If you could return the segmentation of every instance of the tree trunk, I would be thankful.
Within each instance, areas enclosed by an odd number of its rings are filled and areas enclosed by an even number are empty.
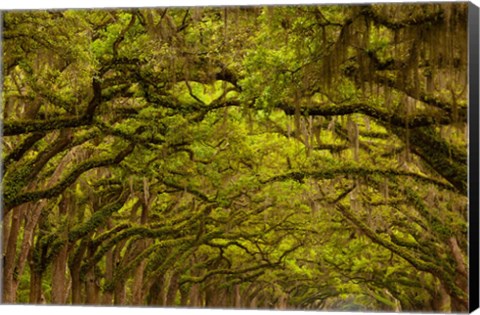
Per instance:
[[[33,209],[29,210],[30,214],[26,216],[26,220],[25,224],[23,237],[22,244],[19,256],[17,262],[17,280],[14,281],[14,287],[15,293],[17,289],[19,284],[19,280],[23,273],[32,245],[34,241],[34,231],[38,223],[41,213],[47,201],[39,201]]]
[[[133,276],[132,301],[132,305],[142,305],[144,300],[143,295],[143,274],[146,266],[146,262],[147,261],[143,260],[135,271]]]
[[[454,281],[455,285],[462,290],[465,294],[465,296],[468,296],[468,273],[465,260],[461,249],[455,237],[451,237],[448,241],[448,244],[455,260],[456,264],[456,271]],[[468,312],[468,301],[464,298],[456,296],[451,296],[451,312]]]
[[[456,238],[452,236],[449,240],[449,246],[451,250],[456,263],[456,267],[458,282],[456,281],[459,286],[467,293],[468,287],[468,273],[464,256]]]
[[[98,303],[99,299],[99,289],[96,278],[94,270],[94,267],[87,271],[87,272],[85,276],[86,278],[85,284],[86,300],[86,304],[89,305],[95,305]]]
[[[148,298],[148,304],[151,305],[157,305],[162,306],[163,304],[162,298],[164,289],[163,286],[163,276],[162,279],[159,279],[152,284],[149,289]]]
[[[114,295],[114,305],[125,305],[126,301],[126,293],[125,288],[124,281],[119,281],[115,284]]]
[[[54,260],[52,268],[52,289],[51,304],[66,304],[65,296],[65,292],[67,291],[67,282],[66,271],[67,267],[68,247],[65,243],[62,248]]]
[[[200,292],[200,286],[198,283],[194,283],[191,287],[189,294],[189,306],[194,307],[199,307],[203,306],[202,304],[202,300]]]
[[[2,221],[2,242],[1,244],[3,245],[2,250],[2,259],[5,259],[6,247],[5,247],[8,243],[10,231],[12,216],[12,212],[5,214]],[[3,260],[3,266],[5,262]]]
[[[104,278],[106,283],[110,283],[113,279],[113,274],[114,262],[112,250],[110,250],[106,253],[105,274],[105,278]],[[104,291],[102,302],[103,305],[112,305],[113,301],[113,294],[112,290],[109,289]]]
[[[205,292],[206,294],[206,302],[205,302],[207,307],[217,307],[215,308],[226,307],[228,304],[227,297],[228,295],[225,289],[219,288],[219,287],[218,283],[213,282],[208,285],[208,287]]]
[[[40,272],[35,271],[35,267],[31,265],[30,282],[30,291],[29,300],[31,304],[41,304],[42,302],[42,286],[41,288],[43,274]]]
[[[209,285],[205,290],[205,307],[209,308],[214,307],[215,307],[215,294],[210,287]]]
[[[165,305],[168,306],[175,306],[176,299],[176,295],[179,288],[179,284],[178,282],[179,278],[179,274],[176,272],[171,276],[168,290],[166,298],[166,302]]]
[[[189,301],[189,296],[190,288],[186,285],[182,285],[184,286],[180,286],[180,306],[187,306]]]
[[[11,219],[10,229],[8,239],[8,243],[6,244],[3,268],[3,294],[2,299],[3,303],[16,303],[16,289],[14,284],[15,280],[15,262],[17,255],[17,241],[20,229],[21,221],[23,217],[23,212],[26,205],[24,205],[14,210]]]
[[[144,271],[147,263],[146,260],[142,260],[142,261],[136,269],[133,275],[134,279],[132,291],[132,305],[142,305],[144,298],[143,289]],[[149,187],[145,177],[143,180],[144,190],[142,206],[142,211],[140,221],[141,225],[146,225],[148,221],[150,202],[154,199],[150,200]],[[140,240],[136,249],[136,252],[139,254],[147,248],[151,243],[149,240]]]
[[[444,286],[440,283],[437,290],[436,294],[432,297],[432,311],[444,313],[446,313],[450,311],[450,298]]]
[[[69,245],[67,240],[69,231],[68,226],[70,221],[67,216],[72,212],[73,207],[71,204],[72,200],[67,192],[65,192],[60,203],[58,209],[59,213],[57,224],[63,229],[65,224],[67,225],[67,229],[61,230],[61,235],[58,237],[65,239],[65,242],[57,255],[54,259],[52,269],[52,291],[51,304],[65,304],[65,292],[67,289],[67,280],[66,275]]]
[[[279,297],[277,302],[276,305],[275,309],[284,310],[286,310],[288,305],[287,304],[288,299],[288,295],[284,293],[281,293],[280,297]]]
[[[242,306],[241,301],[240,286],[239,284],[235,284],[233,290],[233,306],[236,308],[241,308]]]
[[[79,246],[75,253],[69,262],[69,268],[71,276],[71,288],[72,304],[75,305],[83,304],[82,295],[82,285],[80,273],[82,259],[86,250],[86,241],[82,241]]]
[[[71,289],[72,305],[77,305],[82,304],[81,293],[81,284],[79,270],[75,270],[78,268],[70,268],[71,278],[72,278]]]
[[[124,278],[118,278],[114,284],[114,305],[125,305],[126,301],[125,280]],[[114,273],[116,268],[122,268],[122,257],[121,253],[127,241],[123,240],[116,245],[113,251],[114,269]]]

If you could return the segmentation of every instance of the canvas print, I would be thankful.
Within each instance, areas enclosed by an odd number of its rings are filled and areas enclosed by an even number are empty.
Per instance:
[[[339,311],[424,312],[468,312],[468,109],[467,44],[468,2],[402,4],[166,7],[152,8],[8,11],[3,13],[2,154],[2,304],[40,304]]]

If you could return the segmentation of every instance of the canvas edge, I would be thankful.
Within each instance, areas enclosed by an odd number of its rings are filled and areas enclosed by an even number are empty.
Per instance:
[[[479,156],[479,88],[480,84],[479,79],[479,17],[480,11],[478,6],[470,1],[468,10],[469,44],[469,118],[468,124],[469,132],[469,199],[469,271],[469,311],[472,312],[479,308],[479,223]]]

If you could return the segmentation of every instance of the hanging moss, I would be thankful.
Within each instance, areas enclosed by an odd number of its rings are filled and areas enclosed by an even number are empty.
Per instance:
[[[101,12],[59,12],[55,23],[45,22],[32,13],[26,22],[9,13],[7,57],[24,63],[7,68],[9,106],[18,113],[8,113],[6,124],[9,167],[4,180],[6,212],[25,202],[49,198],[49,206],[58,207],[57,196],[76,183],[73,208],[67,210],[72,226],[58,226],[57,210],[42,209],[43,218],[34,233],[32,271],[45,272],[63,248],[69,250],[69,264],[76,304],[95,290],[84,290],[92,275],[99,283],[106,302],[123,290],[116,302],[147,301],[172,303],[187,303],[190,287],[194,302],[211,303],[224,293],[268,307],[284,299],[296,306],[324,307],[332,300],[342,300],[346,291],[357,292],[363,307],[381,304],[362,293],[372,292],[390,308],[395,297],[403,306],[427,308],[440,281],[454,301],[465,298],[444,240],[461,234],[460,247],[466,253],[465,218],[450,212],[466,213],[464,195],[457,210],[445,200],[425,202],[421,191],[431,188],[438,197],[447,191],[455,201],[465,192],[467,161],[463,138],[467,114],[464,86],[466,81],[465,4],[369,5],[357,6],[318,6],[279,8],[241,8],[242,16],[229,9],[154,9]],[[42,145],[51,149],[60,145],[56,131],[71,127],[75,136],[64,152],[79,144],[85,151],[75,157],[52,186],[44,188],[63,152],[53,157],[35,177],[39,190],[27,191],[29,174],[24,162],[37,154],[38,134],[47,134]],[[40,43],[11,32],[17,28],[35,39],[36,33],[23,29],[32,22],[55,30],[57,21],[62,27],[61,48],[67,41],[76,53],[63,60],[52,59],[55,36],[45,31]],[[65,117],[78,110],[58,110],[64,83],[87,107],[85,115]],[[208,83],[228,92],[205,105],[200,97],[188,102],[181,98],[210,94]],[[24,115],[22,107],[30,98],[41,101],[41,116]],[[48,93],[34,91],[34,81],[53,87]],[[268,92],[260,110],[256,99]],[[358,257],[368,270],[356,269]],[[69,22],[82,24],[79,29],[71,28]],[[17,94],[13,79],[21,80]],[[447,125],[450,133],[437,131]],[[188,81],[187,89],[175,89]],[[46,118],[21,120],[16,117]]]
[[[432,128],[428,128],[424,129],[419,129],[411,130],[409,135],[412,148],[412,151],[420,156],[436,171],[452,184],[458,191],[464,195],[467,195],[467,176],[466,153],[449,145],[446,141],[440,138]],[[394,130],[399,134],[404,135],[404,131],[396,129]]]
[[[408,119],[403,115],[389,113],[381,108],[377,108],[364,103],[357,103],[355,104],[348,104],[336,106],[334,105],[326,106],[304,107],[300,109],[300,114],[305,115],[318,116],[322,116],[326,117],[331,116],[342,116],[357,113],[361,113],[376,119],[387,127],[390,125],[400,127],[417,128],[439,124],[447,124],[452,123],[452,120],[447,117],[438,118],[431,115],[425,115],[421,114],[409,117]],[[288,115],[295,115],[295,110],[293,106],[283,103],[285,104],[278,104],[277,107],[282,109]]]

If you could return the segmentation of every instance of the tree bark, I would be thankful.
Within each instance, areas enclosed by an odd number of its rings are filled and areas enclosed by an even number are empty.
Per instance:
[[[455,237],[451,237],[449,240],[449,244],[454,258],[456,262],[456,272],[454,281],[457,286],[466,294],[468,294],[468,274],[467,265],[461,249]],[[455,299],[453,299],[452,304],[452,310],[454,309],[459,312],[468,312],[468,306],[462,301],[458,301]]]
[[[163,301],[164,289],[163,283],[165,282],[163,280],[164,276],[162,276],[162,278],[156,281],[150,286],[148,296],[148,304],[151,305],[155,305],[162,306],[164,305]]]
[[[166,297],[166,301],[165,305],[168,306],[175,306],[176,304],[176,295],[179,288],[179,282],[178,284],[179,276],[179,275],[176,271],[171,277]]]
[[[98,303],[99,299],[99,289],[97,281],[94,270],[94,268],[90,268],[92,269],[88,270],[85,276],[86,280],[85,282],[86,302],[87,305],[95,305]]]
[[[42,284],[43,273],[41,272],[35,271],[35,266],[31,265],[30,282],[30,289],[29,300],[31,304],[41,304],[42,302],[42,288],[41,284]]]
[[[132,305],[142,305],[144,298],[143,289],[144,271],[147,263],[146,260],[142,260],[141,262],[134,272],[133,276],[134,280],[132,292]],[[144,177],[143,182],[144,194],[143,192],[142,210],[140,220],[140,225],[146,225],[148,222],[149,212],[150,208],[150,204],[153,199],[154,198],[150,198],[150,188],[148,184],[148,180]],[[148,240],[140,240],[136,249],[136,252],[139,254],[148,247],[152,242]]]
[[[446,291],[444,286],[441,283],[438,285],[437,292],[436,291],[434,296],[433,294],[432,301],[432,310],[438,312],[445,313],[450,311],[450,297]]]
[[[65,292],[67,289],[67,280],[66,273],[67,267],[68,247],[66,243],[62,248],[59,253],[55,258],[52,267],[52,281],[51,304],[66,304],[65,296]]]
[[[241,295],[240,290],[240,286],[239,284],[235,284],[233,290],[233,306],[236,308],[241,308],[242,306]]]
[[[23,273],[25,265],[31,249],[32,245],[34,241],[34,231],[38,223],[41,213],[47,201],[41,201],[35,205],[33,209],[28,211],[32,213],[26,217],[26,221],[24,229],[24,233],[21,248],[17,262],[17,272],[18,276],[14,283],[14,290],[16,291],[19,284],[19,280]]]
[[[2,248],[2,259],[5,259],[6,249],[6,245],[7,245],[9,241],[9,237],[12,219],[12,213],[8,213],[10,214],[5,214],[2,221],[2,244],[1,242]],[[3,267],[6,261],[3,261]]]
[[[114,259],[113,253],[112,249],[109,249],[105,255],[106,259],[105,264],[105,276],[104,278],[106,283],[111,283],[113,279]],[[108,289],[103,292],[102,304],[107,305],[112,305],[113,301],[113,293],[111,289]],[[107,221],[107,225],[108,229],[112,229],[112,224],[110,219]]]
[[[124,305],[126,302],[125,279],[122,276],[122,278],[118,278],[114,284],[114,305]],[[124,240],[116,244],[113,254],[115,267],[114,268],[114,272],[116,268],[121,268],[123,264],[123,259],[121,255],[121,252],[127,241]]]
[[[114,305],[125,305],[126,301],[126,293],[125,288],[124,281],[119,281],[115,284],[114,295]]]
[[[52,267],[52,289],[51,304],[65,304],[65,294],[67,282],[66,274],[67,268],[69,244],[68,243],[68,226],[70,221],[67,216],[71,213],[70,208],[74,208],[71,204],[72,200],[68,193],[64,193],[58,208],[59,219],[57,220],[57,224],[61,227],[66,224],[67,226],[61,233],[60,237],[66,240],[65,242],[57,255],[54,259]]]
[[[75,253],[69,261],[69,268],[72,281],[71,286],[72,305],[78,305],[83,304],[82,293],[82,284],[80,271],[81,269],[81,263],[87,247],[86,242],[84,239],[80,244]]]
[[[18,208],[11,217],[11,222],[10,226],[9,231],[8,243],[6,244],[3,269],[3,294],[2,299],[3,303],[15,303],[16,299],[15,276],[15,261],[17,257],[17,242],[24,211],[25,211],[28,206],[28,204]]]
[[[200,289],[199,284],[196,283],[192,285],[192,286],[189,293],[189,306],[194,307],[201,307],[202,305],[202,301],[200,293]]]
[[[133,279],[132,298],[132,305],[142,305],[143,303],[144,298],[143,291],[143,274],[146,266],[146,262],[147,261],[143,260],[136,269],[134,273]]]

